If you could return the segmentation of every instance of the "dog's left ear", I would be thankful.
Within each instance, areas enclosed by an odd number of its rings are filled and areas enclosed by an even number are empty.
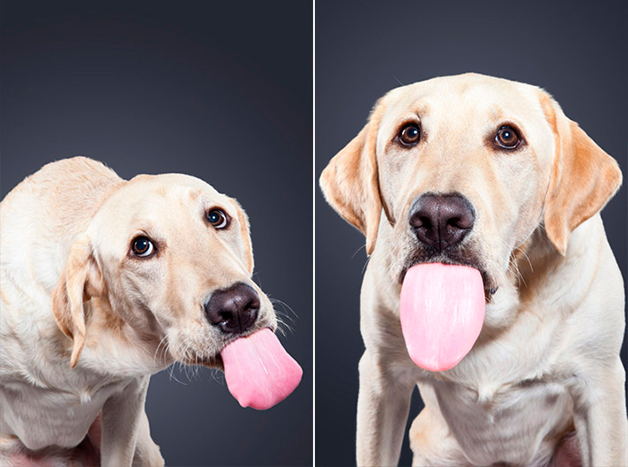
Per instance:
[[[617,191],[622,181],[622,174],[616,161],[599,147],[577,124],[566,117],[556,102],[547,95],[542,93],[541,101],[547,118],[554,131],[556,140],[556,149],[550,181],[545,203],[544,223],[547,235],[558,252],[564,256],[566,252],[570,234],[578,226],[601,210]]]
[[[377,134],[383,108],[381,101],[375,107],[366,125],[353,140],[348,143],[340,152],[335,155],[321,174],[319,182],[324,195],[327,201],[338,213],[342,218],[362,232],[366,238],[366,255],[372,254],[376,244],[382,207],[379,186],[379,178],[376,151]]]
[[[92,248],[88,238],[84,235],[75,241],[70,250],[65,267],[55,288],[52,293],[52,311],[58,326],[65,335],[73,340],[73,348],[70,363],[71,369],[75,366],[85,344],[86,330],[86,315],[83,304],[93,297],[101,295],[104,288],[101,272],[93,256]]]
[[[249,275],[252,274],[254,267],[254,262],[252,250],[252,245],[250,233],[250,227],[248,217],[244,210],[235,198],[230,198],[236,208],[241,237],[242,241],[244,258],[244,263]]]

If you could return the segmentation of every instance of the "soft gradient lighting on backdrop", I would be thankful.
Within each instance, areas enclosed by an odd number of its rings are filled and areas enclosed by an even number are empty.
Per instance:
[[[153,376],[148,395],[147,410],[153,435],[169,466],[230,465],[246,466],[312,465],[312,248],[311,209],[312,135],[312,5],[292,2],[16,2],[2,2],[1,196],[46,162],[81,154],[103,161],[127,179],[139,173],[181,172],[197,176],[241,202],[250,217],[256,266],[254,278],[271,297],[281,300],[293,309],[276,305],[293,329],[280,340],[304,368],[303,382],[291,397],[267,412],[242,409],[228,393],[222,374],[203,370],[190,378],[177,369]]]

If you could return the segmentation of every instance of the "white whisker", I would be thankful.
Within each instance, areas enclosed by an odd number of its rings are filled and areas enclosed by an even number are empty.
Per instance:
[[[365,244],[361,246],[354,252],[354,253],[351,258],[352,261],[358,253],[359,252],[363,249],[366,249],[366,244]]]

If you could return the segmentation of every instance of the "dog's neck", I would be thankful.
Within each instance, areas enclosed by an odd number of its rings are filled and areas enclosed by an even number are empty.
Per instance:
[[[585,279],[584,275],[592,275],[597,268],[585,268],[586,264],[595,258],[591,250],[599,248],[599,242],[603,240],[599,234],[601,226],[601,221],[598,214],[572,232],[567,250],[564,256],[555,249],[546,234],[543,225],[539,226],[526,242],[517,249],[512,255],[508,275],[509,279],[517,289],[520,302],[524,304],[529,302],[539,295],[538,291],[551,285],[556,279],[556,274],[562,274],[561,283],[566,285],[558,293],[563,292],[568,293],[571,297],[583,294],[585,290],[574,290],[575,283]],[[566,300],[567,304],[573,300]]]
[[[565,258],[556,251],[546,234],[542,224],[532,234],[529,238],[512,253],[510,261],[510,266],[507,275],[509,279],[517,289],[520,300],[526,302],[531,296],[532,291],[537,290],[542,283],[547,281],[548,276]]]
[[[508,269],[500,282],[498,290],[487,305],[485,321],[478,343],[485,344],[500,338],[506,331],[514,328],[518,320],[524,322],[532,315],[543,313],[551,313],[558,319],[575,311],[588,291],[596,270],[595,250],[604,239],[603,229],[599,215],[584,223],[572,233],[566,255],[562,256],[554,247],[547,236],[541,224],[525,242],[513,251]]]

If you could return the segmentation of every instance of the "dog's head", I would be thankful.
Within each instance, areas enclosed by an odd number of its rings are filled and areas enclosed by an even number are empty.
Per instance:
[[[473,73],[458,76],[438,78],[394,89],[380,99],[374,108],[367,124],[357,136],[333,158],[319,179],[326,199],[342,217],[365,234],[368,255],[373,252],[380,234],[380,219],[392,227],[387,245],[393,280],[401,282],[407,269],[416,263],[437,262],[474,266],[482,273],[487,296],[504,282],[512,254],[541,226],[557,252],[565,255],[571,231],[603,208],[619,187],[621,176],[617,163],[593,142],[577,125],[566,117],[557,103],[541,88]]]
[[[154,176],[142,175],[124,183],[107,199],[95,215],[86,231],[71,248],[65,269],[53,293],[53,312],[59,326],[65,334],[73,339],[72,366],[76,365],[85,343],[89,317],[83,304],[90,299],[97,303],[101,313],[108,313],[104,319],[127,338],[133,333],[133,341],[158,343],[159,357],[166,365],[174,360],[189,364],[217,365],[219,352],[231,341],[265,327],[276,328],[276,318],[270,301],[252,280],[253,258],[247,216],[235,200],[219,193],[206,183],[193,177],[176,174]]]

